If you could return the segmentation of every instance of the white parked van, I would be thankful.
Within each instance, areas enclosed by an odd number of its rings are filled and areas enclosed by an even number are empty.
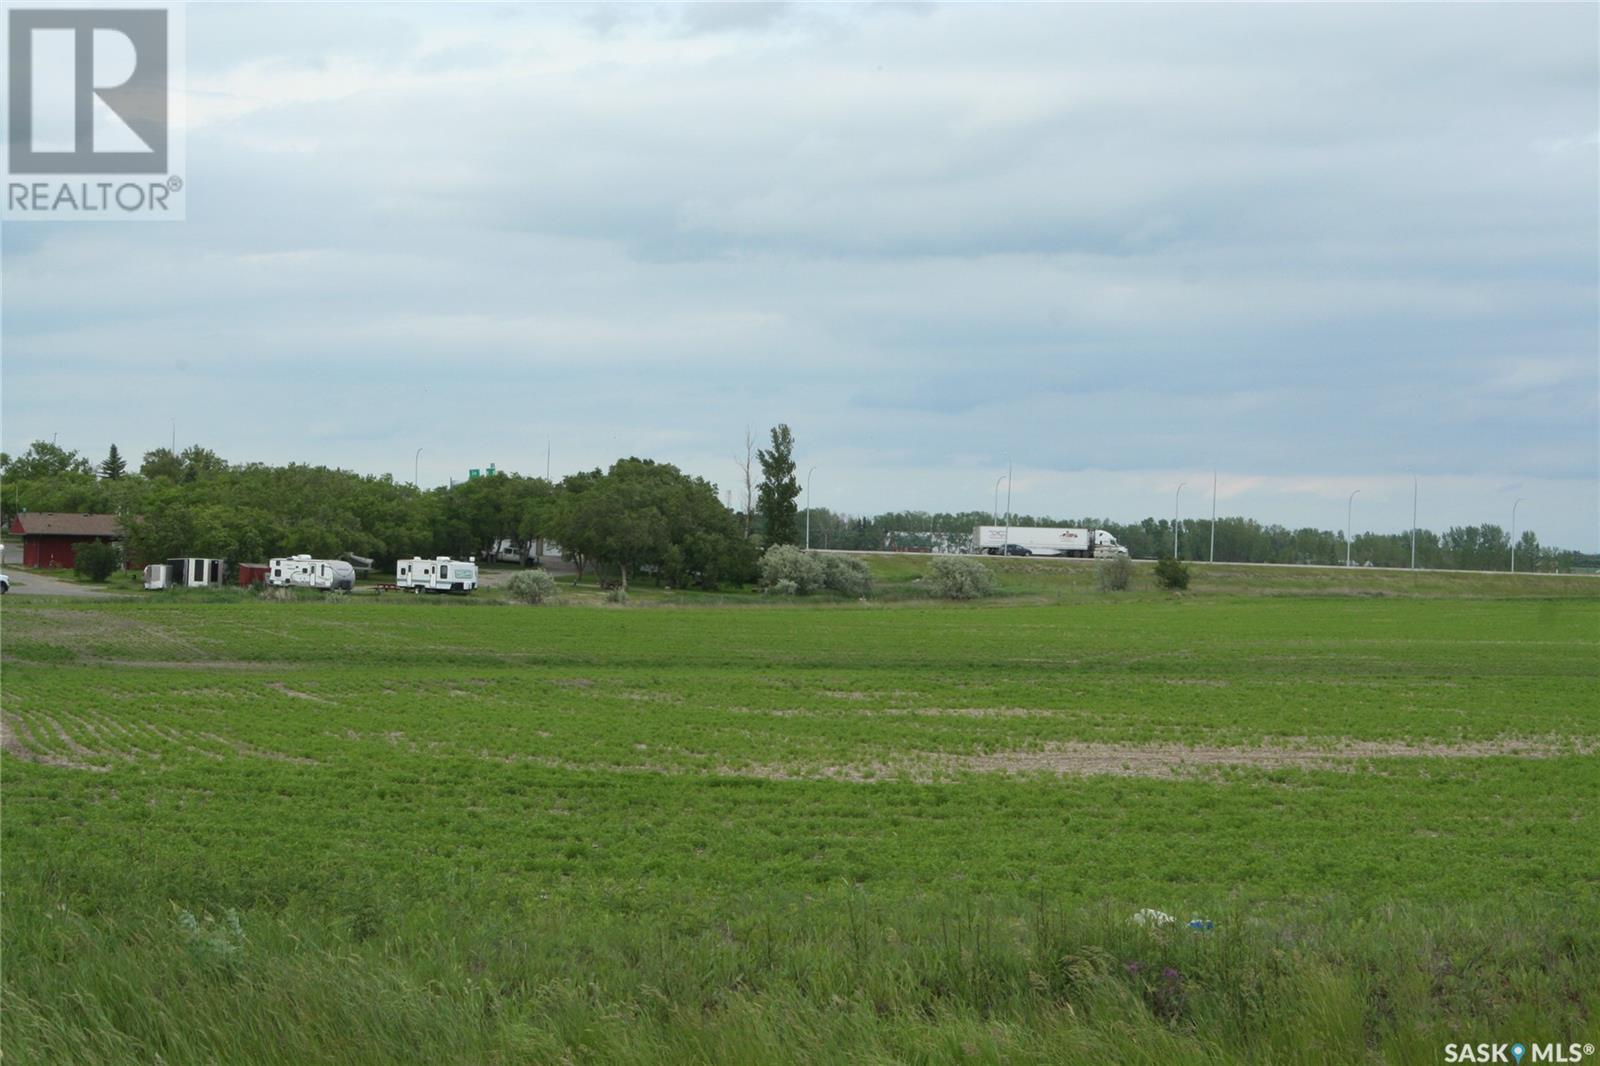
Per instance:
[[[402,589],[433,592],[468,593],[478,586],[478,570],[476,564],[463,561],[455,561],[445,556],[432,559],[415,558],[397,561],[396,572],[396,585]]]
[[[354,588],[355,572],[351,564],[341,560],[315,559],[308,555],[296,555],[270,559],[267,584],[272,586],[309,588],[323,590],[348,591]]]

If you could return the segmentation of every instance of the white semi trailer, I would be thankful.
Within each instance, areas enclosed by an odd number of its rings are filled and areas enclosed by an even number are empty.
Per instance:
[[[469,593],[478,586],[478,570],[475,563],[453,560],[447,556],[430,559],[417,557],[407,560],[398,560],[396,567],[396,586],[401,589],[410,589],[419,592]]]
[[[1107,530],[1057,527],[981,526],[974,529],[973,544],[977,552],[994,555],[1032,555],[1083,558],[1105,558],[1128,555],[1127,550]]]
[[[303,554],[286,557],[272,558],[269,562],[268,585],[282,587],[294,587],[338,591],[350,591],[354,588],[355,571],[351,564],[342,560],[318,559]]]

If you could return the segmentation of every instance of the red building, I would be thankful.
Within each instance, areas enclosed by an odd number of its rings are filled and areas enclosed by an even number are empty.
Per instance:
[[[11,525],[11,533],[21,536],[23,543],[23,565],[29,567],[49,567],[70,568],[75,564],[76,545],[90,541],[113,542],[123,538],[117,516],[109,514],[84,514],[40,512],[16,515]]]

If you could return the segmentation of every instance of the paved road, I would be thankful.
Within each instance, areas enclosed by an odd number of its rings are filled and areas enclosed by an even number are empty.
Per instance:
[[[100,588],[82,585],[50,576],[14,570],[5,571],[11,583],[10,594],[55,596],[85,598],[113,598],[111,594]]]
[[[1536,577],[1596,577],[1591,574],[1564,574],[1518,570],[1514,576],[1507,571],[1496,571],[1367,566],[1355,565],[1347,567],[1337,564],[1308,564],[1220,561],[1213,564],[1202,560],[1184,560],[1191,565],[1203,568],[1208,566],[1225,567],[1250,567],[1284,569],[1325,570],[1348,573],[1357,572],[1468,574],[1495,576]],[[1003,565],[1039,562],[1047,562],[1068,565],[1086,565],[1099,562],[1095,559],[1043,555],[1019,556],[993,556],[972,554],[970,557],[992,560]],[[939,553],[880,550],[847,550],[814,548],[809,550],[831,554],[935,557]],[[1135,559],[1134,562],[1150,562],[1154,560]]]

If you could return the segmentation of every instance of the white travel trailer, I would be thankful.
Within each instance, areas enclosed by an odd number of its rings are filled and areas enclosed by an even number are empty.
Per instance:
[[[161,590],[172,586],[171,571],[169,565],[165,563],[148,564],[143,570],[143,588],[147,590]]]
[[[407,560],[398,560],[396,568],[396,584],[398,588],[432,592],[468,593],[477,587],[478,571],[476,564],[470,562],[456,561],[446,556],[433,559],[414,558]]]
[[[1084,558],[1104,558],[1128,555],[1127,551],[1109,531],[1094,529],[1050,527],[994,526],[979,526],[974,531],[973,544],[976,551],[987,554],[1058,556]]]
[[[309,588],[323,590],[348,591],[354,588],[355,571],[351,564],[342,560],[315,559],[308,555],[297,555],[270,559],[267,583],[272,586]]]

